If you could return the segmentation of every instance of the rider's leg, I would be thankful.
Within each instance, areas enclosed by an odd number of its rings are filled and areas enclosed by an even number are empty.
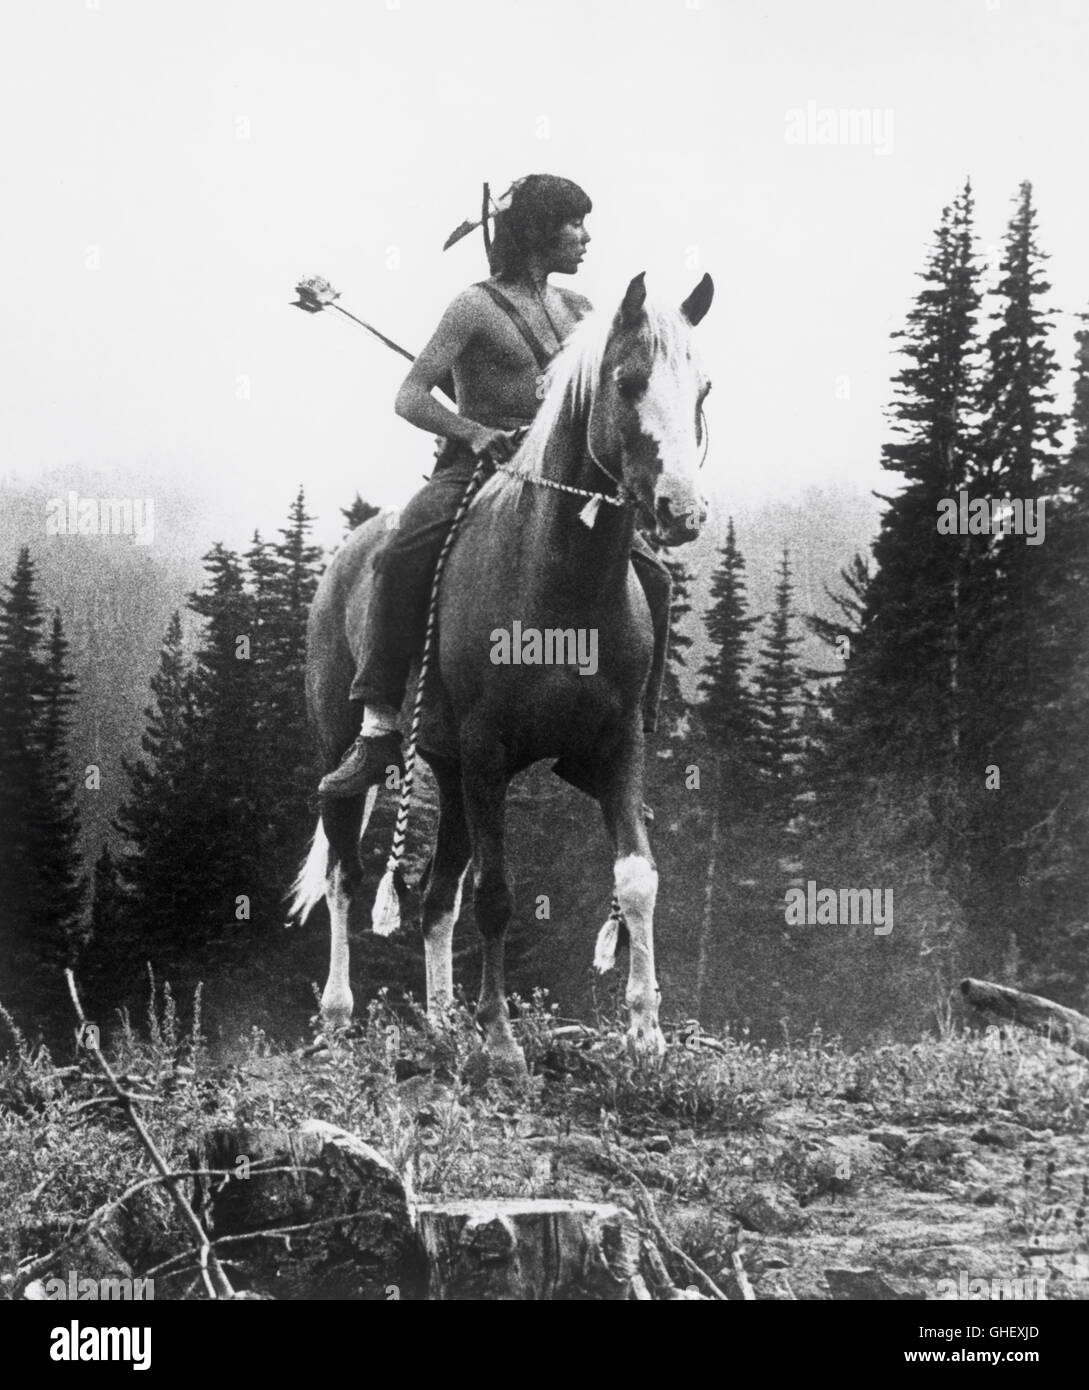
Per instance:
[[[411,662],[422,646],[435,563],[472,473],[472,466],[450,466],[430,480],[402,511],[398,528],[377,559],[359,666],[348,695],[352,708],[361,721],[361,731],[337,769],[323,778],[318,791],[327,796],[356,796],[387,776],[391,766],[401,770],[399,715]]]

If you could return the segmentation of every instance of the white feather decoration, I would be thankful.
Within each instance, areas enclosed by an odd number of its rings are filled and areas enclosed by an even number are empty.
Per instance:
[[[401,873],[399,866],[395,868],[388,868],[378,887],[372,913],[372,929],[376,935],[389,936],[401,928],[401,894],[397,883]]]
[[[611,914],[598,934],[594,956],[594,967],[600,973],[605,973],[615,967],[618,945],[619,920]]]

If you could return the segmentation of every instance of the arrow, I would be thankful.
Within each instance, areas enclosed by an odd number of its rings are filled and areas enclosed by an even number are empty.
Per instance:
[[[368,332],[389,348],[410,362],[417,360],[413,354],[369,323],[350,312],[335,302],[340,296],[327,279],[317,276],[301,280],[295,287],[296,298],[291,305],[309,313],[317,313],[327,308],[333,308]],[[439,389],[453,402],[457,402],[452,375],[448,375],[438,383]]]

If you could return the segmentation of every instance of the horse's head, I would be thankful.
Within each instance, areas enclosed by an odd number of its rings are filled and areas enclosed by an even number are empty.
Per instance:
[[[624,492],[635,502],[662,544],[673,545],[694,539],[707,513],[697,485],[697,475],[706,438],[701,406],[711,386],[695,355],[691,329],[703,319],[714,297],[711,276],[705,275],[677,312],[647,304],[643,272],[631,281],[610,329],[588,429],[591,454],[611,474],[622,481]]]

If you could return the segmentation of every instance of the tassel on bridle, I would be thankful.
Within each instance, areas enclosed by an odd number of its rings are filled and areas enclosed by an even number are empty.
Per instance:
[[[579,520],[591,530],[595,526],[602,499],[601,495],[595,494],[579,512]]]

